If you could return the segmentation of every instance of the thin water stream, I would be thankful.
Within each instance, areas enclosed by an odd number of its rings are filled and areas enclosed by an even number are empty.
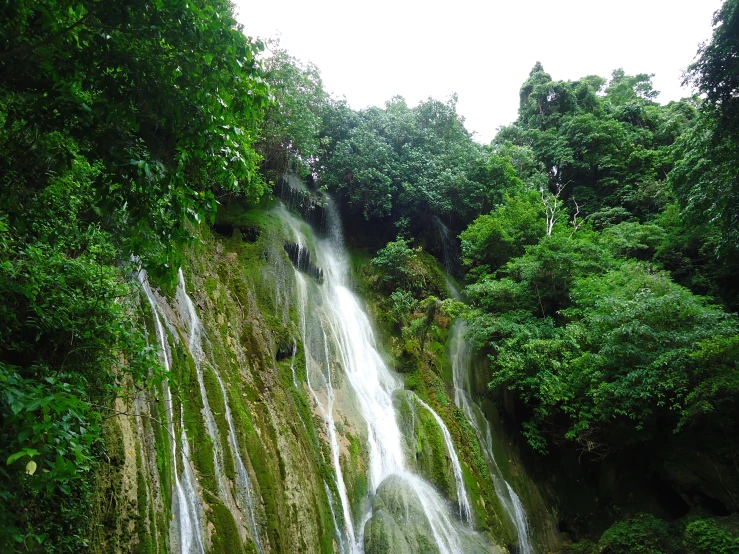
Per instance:
[[[178,273],[179,282],[176,294],[178,302],[185,310],[181,315],[185,324],[189,324],[188,335],[188,348],[195,364],[198,386],[203,405],[202,414],[204,419],[206,431],[213,446],[214,473],[218,484],[218,493],[220,500],[233,511],[234,502],[229,490],[226,474],[223,468],[223,458],[224,454],[217,423],[210,405],[204,380],[203,367],[204,354],[202,346],[203,329],[192,302],[186,291],[183,273],[181,268]]]
[[[464,320],[459,320],[452,326],[452,336],[450,348],[450,357],[452,365],[455,397],[455,404],[460,408],[475,431],[481,446],[494,482],[496,493],[508,515],[515,526],[521,554],[531,554],[535,552],[531,541],[527,516],[523,505],[515,491],[502,475],[500,468],[494,456],[492,428],[479,406],[472,400],[470,375],[471,367],[471,347],[464,337],[468,329]]]
[[[224,454],[216,422],[208,401],[203,375],[202,364],[205,359],[202,346],[204,330],[192,300],[186,291],[183,273],[180,268],[178,275],[179,281],[178,294],[185,305],[190,325],[189,338],[189,349],[194,359],[203,403],[207,429],[214,446],[214,456],[215,470],[218,477],[220,497],[227,506],[232,506],[234,502],[226,475],[221,466]],[[225,415],[228,426],[228,435],[232,456],[236,466],[235,504],[246,517],[248,530],[259,554],[264,554],[260,530],[257,520],[251,480],[242,458],[237,440],[228,397],[220,372],[215,364],[208,364],[219,384],[219,388],[223,398]]]
[[[453,471],[455,477],[460,517],[464,519],[468,524],[472,525],[472,515],[469,501],[464,484],[461,467],[458,456],[448,429],[439,415],[428,405],[416,396],[416,401],[431,413],[441,430],[445,445],[452,463]]]
[[[177,442],[175,438],[175,430],[173,418],[173,403],[171,390],[167,381],[163,385],[165,392],[165,407],[167,415],[167,427],[172,446],[171,451],[171,456],[175,489],[172,501],[172,509],[173,518],[170,530],[173,545],[178,545],[180,554],[205,554],[202,523],[203,519],[203,508],[195,488],[195,481],[192,469],[190,465],[189,446],[183,425],[184,416],[181,410],[180,430],[181,428],[180,440],[183,464],[182,481],[180,477],[177,465]],[[137,276],[140,283],[150,305],[155,321],[157,337],[162,354],[162,360],[168,374],[170,369],[167,340],[160,318],[160,309],[149,285],[146,274],[142,269]]]

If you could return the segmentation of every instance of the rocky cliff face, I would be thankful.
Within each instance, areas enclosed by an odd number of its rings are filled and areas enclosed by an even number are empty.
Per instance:
[[[90,547],[97,552],[188,553],[357,552],[523,552],[514,522],[496,492],[495,477],[484,467],[475,434],[464,427],[463,413],[440,409],[439,415],[403,388],[400,377],[391,402],[402,437],[398,446],[402,471],[388,475],[375,471],[378,462],[372,442],[386,439],[375,435],[356,378],[363,370],[347,356],[340,329],[326,312],[326,288],[338,271],[315,244],[320,240],[304,222],[275,207],[248,211],[225,208],[215,229],[202,228],[188,252],[176,286],[158,286],[142,273],[138,311],[131,316],[146,330],[150,347],[158,350],[161,362],[170,370],[170,378],[143,391],[131,386],[116,403],[116,416],[107,420],[107,462],[98,475],[99,494]],[[542,552],[550,539],[536,519],[531,533]],[[310,275],[293,259],[298,248],[311,256]],[[541,504],[540,498],[527,493],[527,501]],[[467,515],[461,510],[463,495],[469,506]],[[545,511],[541,505],[528,508],[534,513]],[[441,539],[439,529],[454,536]]]

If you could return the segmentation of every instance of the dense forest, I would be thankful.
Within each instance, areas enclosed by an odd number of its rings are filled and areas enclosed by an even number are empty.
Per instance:
[[[364,299],[384,354],[409,389],[441,413],[466,465],[487,472],[459,409],[444,362],[454,320],[462,322],[479,368],[479,402],[497,415],[512,454],[540,494],[532,495],[557,528],[535,544],[536,551],[595,553],[739,553],[739,120],[739,0],[726,0],[714,17],[712,37],[702,45],[684,77],[694,96],[661,105],[650,74],[627,75],[622,69],[561,82],[537,62],[520,88],[518,119],[482,146],[465,127],[455,98],[425,100],[412,107],[401,96],[359,111],[325,92],[318,68],[297,59],[275,42],[245,37],[227,0],[68,1],[40,2],[21,0],[0,6],[0,400],[0,549],[4,552],[175,552],[146,543],[140,529],[112,546],[96,544],[96,529],[108,526],[101,502],[113,454],[110,421],[130,415],[123,404],[141,392],[160,400],[164,382],[172,382],[176,402],[188,408],[188,380],[162,360],[154,323],[137,272],[145,271],[164,297],[174,297],[184,266],[224,234],[268,236],[268,212],[282,199],[312,224],[336,207],[343,221],[355,292]],[[298,406],[320,405],[295,380],[296,340],[262,303],[260,277],[252,278],[253,292],[239,292],[240,313],[261,310],[258,320],[275,335],[276,358]],[[343,485],[327,485],[340,462],[330,462],[315,415],[302,417],[329,499],[340,496]],[[279,522],[265,498],[265,544],[288,553]],[[284,193],[291,178],[306,182],[297,202]],[[229,552],[228,539],[217,533],[205,550]],[[357,477],[348,493],[367,496],[367,481]],[[307,243],[284,249],[295,265]],[[383,551],[368,530],[367,553]],[[341,550],[335,546],[303,546],[305,552]],[[154,428],[170,416],[147,412]],[[214,501],[212,526],[220,530],[218,501]],[[264,252],[249,263],[276,264]],[[495,538],[495,523],[475,524]],[[347,433],[352,456],[363,448]],[[324,271],[312,265],[314,281],[321,285]],[[196,428],[180,423],[194,445]],[[261,461],[249,462],[258,480]],[[520,542],[508,552],[527,552]]]

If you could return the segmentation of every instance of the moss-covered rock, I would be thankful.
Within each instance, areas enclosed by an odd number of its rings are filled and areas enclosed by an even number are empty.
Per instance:
[[[449,517],[443,509],[444,515],[439,519],[429,520],[429,513],[433,519],[438,500],[429,487],[411,474],[395,474],[387,477],[379,486],[372,507],[372,515],[366,524],[364,545],[366,554],[437,554],[440,550],[437,544],[439,537],[455,550],[471,554],[500,554],[503,550],[489,544],[482,536],[471,532]]]
[[[449,500],[456,503],[458,499],[453,469],[440,427],[428,410],[420,409],[414,392],[406,390],[398,390],[394,396],[394,405],[397,411],[397,419],[403,438],[403,445],[407,464],[427,480]]]
[[[440,551],[435,544],[433,532],[419,499],[405,479],[398,475],[391,475],[382,482],[377,491],[372,508],[372,516],[368,521],[365,528],[365,554],[389,554],[397,552],[405,554],[436,554]]]

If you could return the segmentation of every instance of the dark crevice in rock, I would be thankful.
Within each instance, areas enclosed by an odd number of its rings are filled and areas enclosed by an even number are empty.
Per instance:
[[[211,226],[214,232],[226,238],[232,238],[234,233],[235,228],[239,229],[242,241],[252,243],[257,241],[260,235],[260,228],[253,226],[242,226],[236,227],[234,225],[226,223],[218,223]]]
[[[279,344],[277,350],[275,358],[277,362],[290,358],[295,355],[296,351],[296,346],[294,342],[284,342]]]
[[[284,248],[287,253],[290,260],[297,269],[313,277],[317,282],[322,283],[324,278],[323,270],[312,263],[310,252],[296,243],[285,242]]]
[[[222,236],[229,238],[233,237],[234,226],[230,224],[214,224],[212,228],[214,232]]]
[[[324,234],[326,230],[326,219],[325,200],[320,193],[310,191],[296,186],[292,186],[290,180],[285,177],[280,177],[275,188],[276,195],[281,199],[288,209],[299,214],[304,220],[320,233]],[[313,189],[315,184],[311,176],[309,183]],[[295,181],[296,177],[291,180]]]

